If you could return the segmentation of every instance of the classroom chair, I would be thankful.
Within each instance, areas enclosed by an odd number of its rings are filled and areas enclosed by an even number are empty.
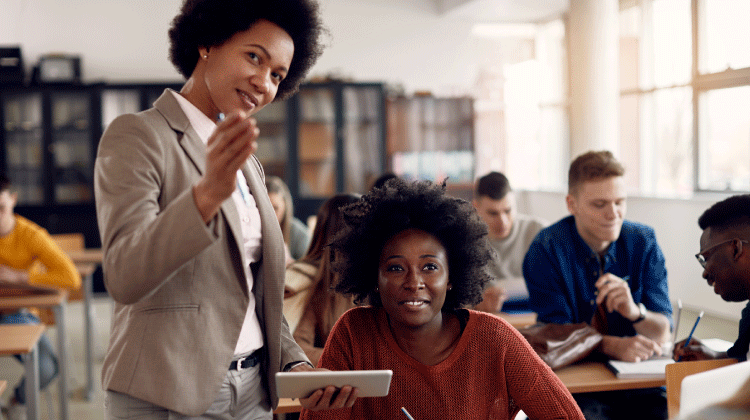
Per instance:
[[[732,358],[723,359],[694,361],[688,361],[670,364],[666,366],[666,383],[667,399],[668,417],[671,419],[678,417],[680,406],[682,385],[683,379],[687,376],[737,363],[737,360]]]

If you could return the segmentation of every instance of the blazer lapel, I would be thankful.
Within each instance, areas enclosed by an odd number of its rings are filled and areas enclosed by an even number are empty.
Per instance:
[[[157,100],[154,105],[163,115],[172,129],[184,135],[178,136],[180,145],[201,175],[205,174],[206,156],[206,146],[190,123],[173,94],[168,88]],[[248,265],[241,244],[242,233],[239,214],[231,197],[221,204],[220,210],[228,224],[234,240],[239,252],[243,269]],[[243,281],[243,290],[247,290],[247,283]]]

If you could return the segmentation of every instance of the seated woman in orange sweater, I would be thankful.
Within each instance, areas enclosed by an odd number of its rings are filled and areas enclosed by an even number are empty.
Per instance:
[[[336,268],[341,276],[336,291],[355,296],[359,302],[367,298],[372,306],[351,309],[342,316],[330,334],[318,366],[332,370],[389,369],[394,371],[388,397],[358,399],[352,407],[322,412],[302,411],[302,419],[369,419],[406,418],[400,411],[402,406],[416,419],[513,419],[521,408],[531,419],[583,419],[583,415],[565,386],[512,326],[494,315],[461,308],[479,303],[489,278],[484,266],[491,261],[491,250],[486,239],[487,229],[468,202],[445,195],[445,187],[425,181],[412,184],[395,178],[343,210],[349,229],[332,244],[337,254]]]
[[[70,290],[80,288],[81,280],[73,262],[57,245],[45,229],[22,217],[14,214],[14,210],[17,200],[17,194],[11,191],[10,180],[4,175],[0,174],[0,288],[22,285],[63,288]],[[58,374],[58,363],[48,338],[43,335],[39,343],[39,364],[40,386],[43,390]],[[0,324],[39,323],[39,319],[25,309],[21,311],[0,312]],[[25,391],[24,382],[22,379],[16,388],[8,409],[10,419],[15,416],[14,412],[24,413]],[[34,263],[41,263],[42,267]]]

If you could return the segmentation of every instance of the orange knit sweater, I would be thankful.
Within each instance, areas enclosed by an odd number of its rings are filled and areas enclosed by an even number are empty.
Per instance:
[[[76,289],[80,287],[81,278],[73,262],[54,241],[45,229],[20,216],[16,215],[16,224],[13,230],[7,235],[0,238],[0,265],[4,265],[17,270],[27,270],[29,274],[29,284],[36,286],[49,286],[68,289]]]
[[[567,389],[547,365],[541,360],[517,331],[503,320],[485,313],[470,311],[468,321],[457,346],[449,358],[434,366],[426,366],[413,359],[400,349],[391,333],[383,308],[364,307],[352,309],[342,316],[329,337],[319,365],[330,370],[388,369],[394,370],[388,397],[359,398],[352,408],[314,412],[303,410],[301,420],[336,419],[405,419],[399,408],[404,407],[416,420],[439,419],[513,419],[520,408],[532,419],[583,419],[583,415]]]

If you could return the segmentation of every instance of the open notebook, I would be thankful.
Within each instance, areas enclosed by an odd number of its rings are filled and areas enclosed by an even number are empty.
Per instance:
[[[608,367],[615,373],[618,378],[629,379],[627,378],[648,379],[656,379],[665,378],[666,366],[675,361],[669,357],[658,357],[649,360],[638,362],[628,362],[612,360],[608,361]]]

